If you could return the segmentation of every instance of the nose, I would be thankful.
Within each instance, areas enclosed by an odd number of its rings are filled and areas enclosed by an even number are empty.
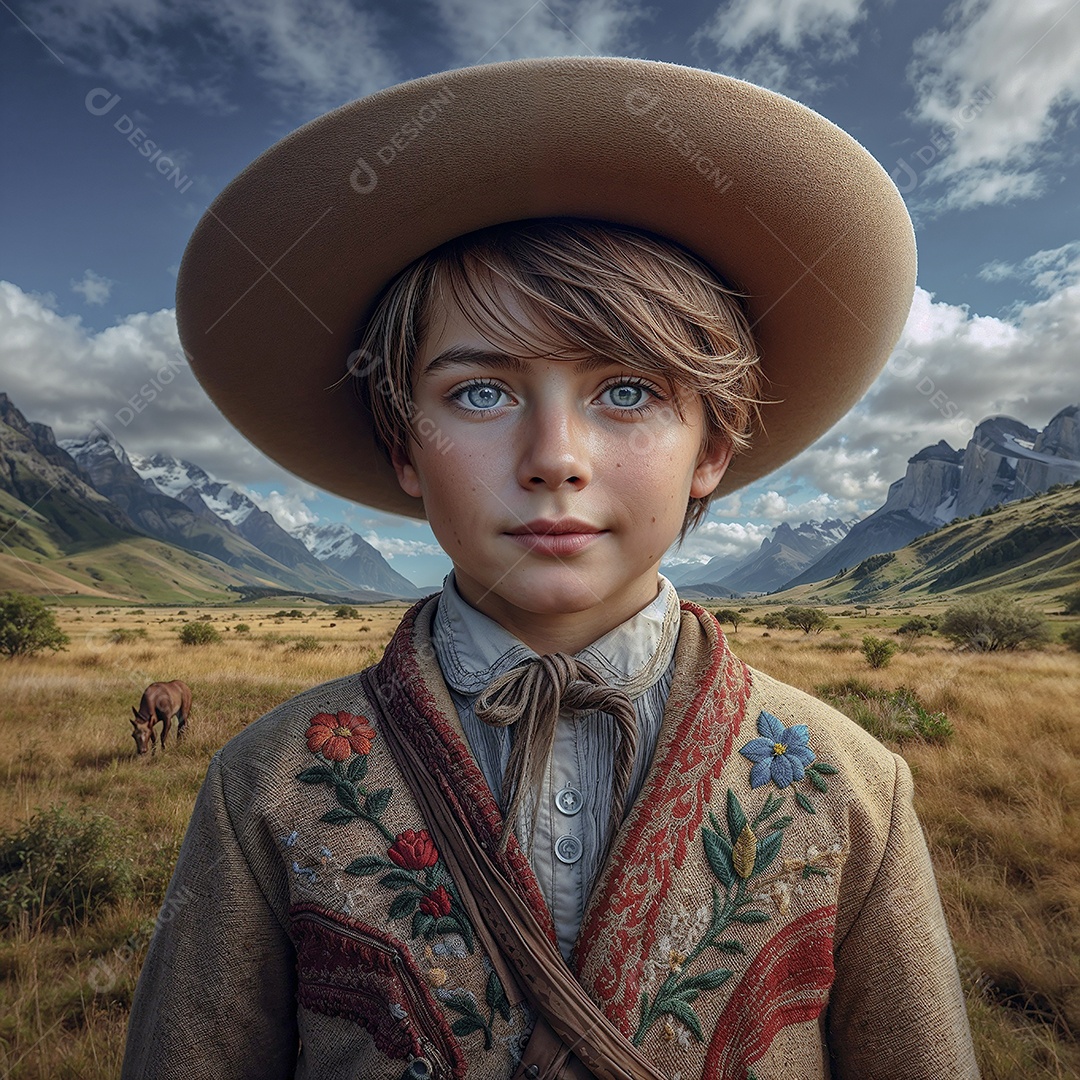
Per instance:
[[[518,448],[518,479],[522,486],[531,489],[547,486],[555,490],[566,484],[578,490],[591,482],[592,472],[587,421],[572,403],[561,401],[535,402],[529,409],[519,432],[521,444]]]

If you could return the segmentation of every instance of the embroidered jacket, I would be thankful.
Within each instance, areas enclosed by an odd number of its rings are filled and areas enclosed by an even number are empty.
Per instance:
[[[922,1080],[978,1077],[958,974],[923,834],[912,808],[912,778],[906,763],[839,712],[737,660],[709,612],[683,600],[675,674],[650,770],[591,893],[571,964],[580,982],[615,1024],[672,1080]],[[447,795],[492,853],[501,827],[498,807],[469,750],[430,642],[435,596],[410,608],[376,668],[314,687],[274,709],[233,738],[213,759],[195,807],[163,912],[135,992],[123,1078],[398,1079],[418,1057],[435,1077],[504,1080],[513,1074],[534,1019],[526,1003],[511,1003],[465,913],[457,890],[372,717],[374,696],[443,776]],[[501,866],[555,938],[555,930],[528,861],[512,838]]]

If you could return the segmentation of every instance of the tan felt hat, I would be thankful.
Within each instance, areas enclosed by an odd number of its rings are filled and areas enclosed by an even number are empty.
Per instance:
[[[885,171],[860,144],[821,115],[784,96],[713,71],[626,57],[565,57],[516,60],[447,71],[393,86],[318,117],[265,151],[222,191],[199,222],[185,251],[176,288],[179,335],[197,378],[230,422],[273,460],[321,489],[379,509],[423,518],[423,503],[404,494],[374,441],[371,423],[348,380],[339,383],[359,330],[381,288],[414,259],[455,236],[505,221],[554,216],[607,220],[650,230],[684,244],[745,293],[770,397],[782,400],[763,409],[765,429],[753,433],[753,449],[733,462],[717,490],[721,495],[763,477],[816,440],[860,398],[884,365],[902,329],[913,295],[916,265],[914,234],[903,200]]]

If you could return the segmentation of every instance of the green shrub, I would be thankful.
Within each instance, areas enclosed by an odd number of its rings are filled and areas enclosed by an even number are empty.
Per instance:
[[[1036,647],[1048,639],[1048,629],[1045,621],[1039,613],[1000,594],[987,594],[955,604],[946,610],[940,622],[940,633],[956,645],[982,651],[1012,650],[1025,645]]]
[[[0,837],[0,928],[17,924],[25,911],[32,927],[40,924],[54,927],[88,921],[99,911],[132,895],[133,865],[123,852],[126,841],[115,822],[104,814],[81,812],[77,817],[61,806],[37,811],[20,829]]]
[[[896,646],[893,642],[870,635],[864,635],[862,642],[862,651],[869,665],[875,669],[887,667],[896,650]]]
[[[743,621],[743,617],[741,613],[731,608],[724,608],[714,612],[715,617],[719,623],[731,623],[733,630],[737,634],[739,623]]]
[[[317,638],[312,635],[307,635],[296,638],[288,645],[289,651],[298,652],[312,652],[320,650],[322,647]]]
[[[913,639],[932,633],[936,627],[936,620],[923,616],[913,616],[900,625],[895,632],[899,635],[908,636]]]
[[[233,627],[233,631],[237,634],[243,635],[250,633],[251,628],[249,624],[241,622],[237,624]]]
[[[1080,626],[1074,626],[1066,629],[1061,636],[1061,641],[1074,651],[1080,652]]]
[[[183,624],[179,631],[179,640],[182,645],[214,644],[221,642],[221,636],[216,627],[204,622],[192,622]]]
[[[70,639],[57,627],[54,614],[39,598],[9,591],[0,597],[0,652],[10,658],[20,655],[32,655],[47,648],[56,651],[64,650]]]
[[[1080,588],[1069,591],[1061,598],[1063,603],[1063,611],[1067,614],[1080,614]]]
[[[359,617],[359,613],[356,608],[348,605],[342,605],[337,608],[335,612],[335,618],[340,619],[355,619]]]
[[[770,630],[779,629],[791,629],[792,625],[782,613],[778,612],[769,612],[755,619],[754,622],[765,627]]]
[[[807,634],[811,632],[819,633],[828,626],[828,621],[823,611],[818,608],[794,606],[788,606],[783,611],[783,616],[790,625],[800,629]]]
[[[826,702],[843,712],[879,740],[892,740],[898,742],[917,740],[942,744],[953,735],[953,729],[944,712],[929,712],[912,689],[903,686],[891,691],[873,688],[862,680],[849,679],[840,682],[818,686],[815,690]]]
[[[110,631],[110,639],[113,644],[127,644],[149,637],[145,628],[140,627],[138,628],[115,628]]]

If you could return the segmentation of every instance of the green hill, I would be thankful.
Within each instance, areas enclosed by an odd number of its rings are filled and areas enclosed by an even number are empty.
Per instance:
[[[917,601],[945,600],[991,590],[1007,593],[1035,604],[1053,604],[1057,595],[1080,584],[1080,483],[1056,486],[1042,494],[1000,505],[975,517],[954,521],[894,552],[873,556],[825,581],[803,585],[770,596],[783,601],[846,604],[911,604]]]

